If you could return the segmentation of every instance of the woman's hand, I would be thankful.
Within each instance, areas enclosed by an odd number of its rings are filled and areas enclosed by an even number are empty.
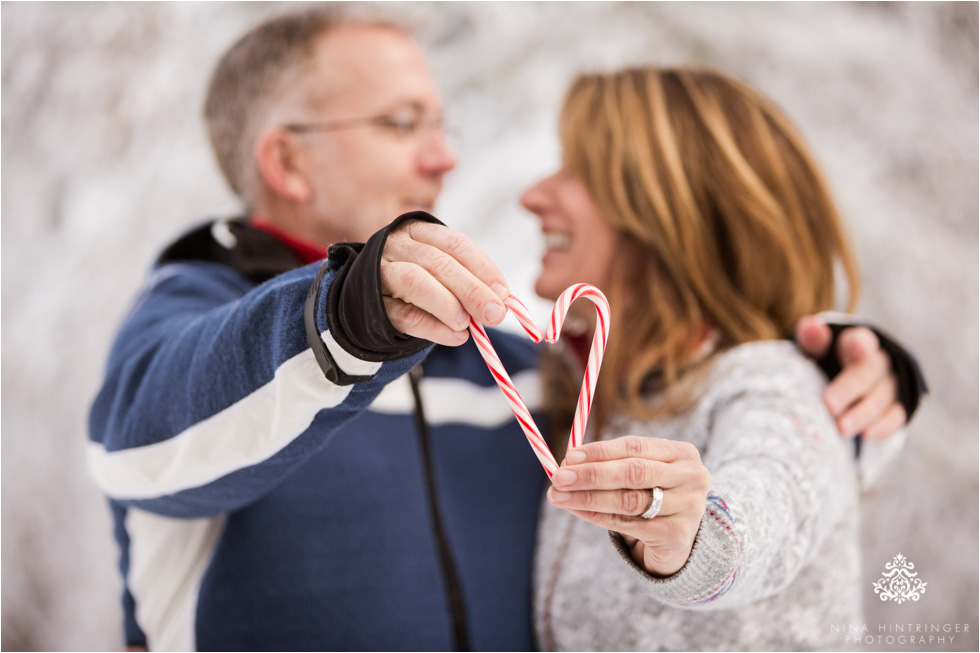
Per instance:
[[[699,451],[691,444],[669,440],[631,436],[625,436],[611,440],[588,443],[568,452],[562,466],[553,478],[547,497],[551,503],[591,523],[620,533],[631,550],[633,559],[649,573],[662,576],[670,575],[681,569],[689,557],[704,511],[710,484],[710,474],[701,461]],[[663,491],[662,507],[654,518],[646,519],[641,516],[651,507],[653,491],[657,486]]]

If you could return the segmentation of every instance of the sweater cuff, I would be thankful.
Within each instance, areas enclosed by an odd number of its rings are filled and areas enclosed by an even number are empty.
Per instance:
[[[383,362],[405,358],[416,354],[431,346],[430,342],[398,332],[388,318],[381,291],[380,270],[381,259],[388,234],[406,222],[414,219],[441,224],[435,217],[419,211],[402,215],[370,238],[367,243],[339,243],[331,246],[328,255],[310,289],[305,305],[305,323],[307,339],[321,368],[328,380],[341,385],[348,385],[369,380],[375,375]],[[324,279],[331,272],[336,272],[329,286],[324,284]]]
[[[740,571],[740,548],[730,511],[725,501],[712,492],[707,499],[706,508],[690,555],[684,566],[672,576],[655,578],[634,561],[620,533],[609,532],[614,546],[623,560],[647,581],[649,590],[658,600],[678,607],[689,608],[715,601],[731,589]]]

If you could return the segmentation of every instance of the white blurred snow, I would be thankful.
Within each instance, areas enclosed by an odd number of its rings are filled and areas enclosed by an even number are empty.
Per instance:
[[[499,262],[514,290],[542,317],[547,310],[530,289],[541,247],[536,222],[515,203],[521,190],[558,163],[554,115],[565,87],[574,72],[640,62],[703,62],[734,72],[763,90],[792,116],[821,160],[856,239],[867,286],[860,314],[890,331],[919,355],[933,392],[912,423],[908,447],[864,504],[866,623],[967,623],[971,627],[950,646],[870,646],[870,650],[977,648],[978,534],[978,9],[976,3],[662,3],[411,3],[398,8],[428,20],[424,37],[458,132],[459,168],[450,176],[438,214],[471,236]],[[211,159],[200,117],[204,86],[219,54],[253,23],[286,7],[267,3],[3,3],[2,8],[2,386],[6,411],[2,416],[2,648],[6,650],[110,649],[121,645],[115,553],[107,507],[85,473],[84,455],[87,409],[96,391],[113,333],[158,247],[192,223],[236,208]],[[929,589],[915,604],[880,603],[870,586],[899,551],[912,561]]]

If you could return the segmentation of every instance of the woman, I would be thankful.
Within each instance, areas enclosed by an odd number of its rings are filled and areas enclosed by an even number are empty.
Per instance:
[[[819,399],[826,378],[785,339],[801,317],[831,308],[840,291],[835,285],[835,265],[840,265],[852,310],[859,291],[858,271],[839,217],[815,163],[792,126],[775,106],[746,85],[711,70],[641,68],[577,78],[566,96],[560,122],[564,167],[526,192],[521,202],[540,218],[548,247],[535,290],[550,299],[574,282],[589,282],[606,292],[613,311],[613,328],[593,411],[598,439],[568,454],[549,491],[539,536],[535,585],[536,625],[543,650],[772,649],[820,649],[842,645],[830,626],[859,622],[857,487],[852,450]],[[574,404],[578,372],[554,359],[546,369],[554,405]]]

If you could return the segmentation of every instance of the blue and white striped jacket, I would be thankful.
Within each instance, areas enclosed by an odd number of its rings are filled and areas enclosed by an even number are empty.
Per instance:
[[[314,359],[303,329],[303,305],[319,265],[301,266],[279,242],[239,222],[208,224],[174,245],[183,253],[155,267],[119,333],[90,416],[89,464],[97,483],[110,499],[125,586],[123,599],[127,644],[172,650],[374,650],[532,650],[531,575],[535,527],[545,477],[474,345],[431,347],[414,356],[382,363],[363,362],[345,353],[325,330],[321,336],[344,373],[371,376],[368,382],[343,386],[328,381]],[[540,404],[534,346],[514,336],[493,332],[494,345],[532,410]],[[317,322],[326,325],[321,297]]]

